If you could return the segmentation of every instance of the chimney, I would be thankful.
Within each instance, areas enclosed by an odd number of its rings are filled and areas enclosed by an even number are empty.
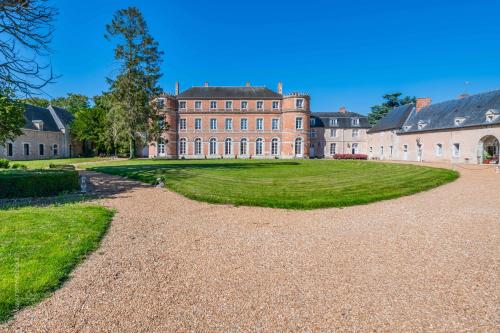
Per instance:
[[[180,92],[180,86],[178,81],[176,81],[175,86],[175,95],[178,96]]]
[[[250,82],[247,81],[245,85],[246,87],[250,87],[251,86]]]
[[[283,86],[281,81],[279,82],[278,83],[278,94],[283,94]]]
[[[420,112],[421,109],[430,105],[431,103],[431,98],[425,97],[427,98],[417,98],[416,101],[416,112]]]
[[[338,112],[345,114],[347,111],[345,107],[343,106],[340,107]]]
[[[206,81],[205,80],[204,86],[207,87],[209,86],[209,83]]]

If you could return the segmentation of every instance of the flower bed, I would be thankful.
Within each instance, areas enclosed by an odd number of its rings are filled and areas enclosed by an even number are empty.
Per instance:
[[[367,160],[368,156],[369,155],[361,154],[335,154],[334,157],[334,159],[346,159],[363,160]]]

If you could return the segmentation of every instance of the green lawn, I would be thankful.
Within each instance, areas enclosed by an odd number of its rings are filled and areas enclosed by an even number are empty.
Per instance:
[[[25,165],[31,169],[35,169],[48,168],[50,164],[60,165],[63,164],[73,164],[90,162],[104,161],[108,159],[96,157],[89,157],[87,158],[73,158],[51,159],[42,160],[22,161],[12,161],[11,164],[17,163]]]
[[[454,180],[459,174],[450,170],[404,164],[383,163],[364,161],[306,160],[184,160],[180,161],[166,160],[133,160],[112,162],[84,166],[100,172],[120,175],[150,183],[154,183],[161,176],[167,187],[190,198],[206,202],[297,209],[310,209],[328,207],[342,207],[361,204],[403,196],[429,189]]]
[[[61,285],[71,271],[84,257],[88,253],[97,247],[111,220],[113,212],[104,207],[81,204],[68,204],[64,205],[43,207],[30,207],[6,210],[0,210],[0,322],[9,319],[17,309],[36,303],[48,295]]]

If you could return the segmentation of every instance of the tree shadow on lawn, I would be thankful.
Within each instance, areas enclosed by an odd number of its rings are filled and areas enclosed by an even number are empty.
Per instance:
[[[192,178],[193,174],[198,170],[247,170],[259,168],[272,168],[280,166],[297,166],[301,163],[289,161],[283,161],[281,162],[266,162],[244,163],[236,163],[232,162],[224,163],[183,163],[161,164],[128,165],[116,166],[102,166],[90,168],[89,170],[97,172],[115,175],[125,176],[129,178],[139,180],[153,185],[159,177],[166,176],[171,176],[178,180]]]

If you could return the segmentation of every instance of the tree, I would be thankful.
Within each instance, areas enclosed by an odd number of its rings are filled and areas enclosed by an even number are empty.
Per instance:
[[[61,97],[55,98],[51,100],[51,104],[65,109],[75,115],[80,111],[90,108],[89,97],[81,94],[70,93],[65,97]]]
[[[15,138],[23,133],[21,129],[25,123],[24,114],[24,104],[16,100],[15,100],[13,92],[7,88],[2,88],[0,91],[0,145],[4,145],[9,140],[14,140]]]
[[[76,113],[75,118],[71,125],[72,132],[78,140],[89,142],[95,155],[103,153],[109,154],[114,148],[114,144],[111,132],[111,127],[109,121],[109,114],[111,107],[111,95],[107,93],[100,96],[96,96],[93,98],[95,106],[82,109]]]
[[[112,122],[115,139],[123,138],[129,142],[129,157],[134,158],[136,154],[135,149],[138,138],[143,135],[148,139],[152,136],[151,119],[155,117],[155,111],[150,104],[153,97],[159,94],[161,90],[158,86],[158,81],[161,76],[160,67],[162,52],[158,50],[158,44],[149,33],[146,22],[139,10],[135,6],[117,11],[114,15],[111,23],[106,26],[107,33],[105,37],[110,41],[116,41],[115,54],[115,59],[121,63],[120,74],[113,80],[109,79],[113,104],[110,116],[113,120]]]
[[[403,94],[398,92],[399,93],[392,93],[383,95],[383,97],[386,101],[380,105],[376,105],[371,107],[371,111],[368,115],[369,124],[374,125],[388,113],[396,107],[411,103],[415,103],[416,99],[415,97],[411,97],[407,96],[403,98],[399,97]]]
[[[50,102],[49,100],[43,98],[37,97],[29,97],[31,98],[20,99],[21,102],[32,105],[45,108],[49,106]]]
[[[37,92],[49,83],[54,81],[54,77],[50,64],[47,60],[49,50],[48,46],[52,39],[53,27],[52,23],[57,12],[55,8],[47,5],[47,0],[1,0],[0,5],[0,79],[12,92],[27,95]]]

